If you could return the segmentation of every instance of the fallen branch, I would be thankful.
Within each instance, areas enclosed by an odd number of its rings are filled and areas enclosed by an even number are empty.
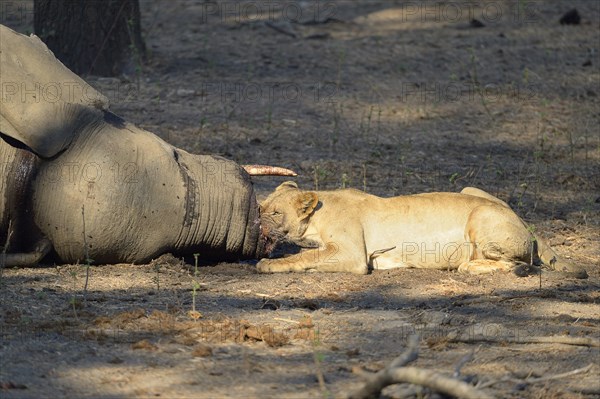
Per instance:
[[[518,337],[498,337],[498,338],[490,336],[468,336],[466,337],[458,336],[456,337],[449,337],[447,341],[452,342],[470,343],[477,342],[502,343],[514,343],[518,344],[539,343],[547,343],[554,344],[554,343],[578,346],[600,347],[600,339],[589,337],[552,336],[542,336]]]
[[[401,383],[408,383],[423,386],[444,394],[467,399],[484,399],[491,398],[491,396],[462,381],[449,377],[443,375],[434,371],[413,367],[403,367],[407,364],[417,359],[418,353],[419,337],[416,335],[409,337],[408,347],[401,355],[391,362],[389,366],[373,375],[367,376],[367,381],[360,389],[342,396],[348,399],[362,399],[378,397],[383,389],[390,385]]]
[[[349,399],[362,399],[379,397],[382,390],[389,385],[403,383],[407,383],[422,386],[443,394],[455,397],[469,399],[487,399],[493,397],[462,381],[446,376],[434,371],[415,367],[398,367],[400,368],[385,369],[377,373],[372,380],[368,381],[361,389],[346,396]]]
[[[516,378],[512,377],[505,377],[498,380],[489,381],[485,383],[479,384],[477,386],[478,389],[489,387],[496,384],[504,382],[511,382],[519,384],[531,384],[568,377],[578,374],[584,373],[589,371],[593,366],[593,364],[589,364],[589,365],[583,368],[577,369],[567,372],[548,376],[531,378],[521,379]]]
[[[408,345],[405,351],[399,356],[391,362],[388,368],[393,368],[402,367],[412,362],[418,358],[420,336],[415,334],[408,337]]]
[[[434,371],[413,367],[404,367],[390,370],[390,376],[393,384],[400,383],[409,383],[423,386],[444,394],[459,398],[472,399],[484,399],[492,397],[476,388],[462,381],[442,375]]]
[[[473,348],[467,355],[463,356],[456,366],[453,375],[454,378],[458,378],[460,375],[462,367],[469,362],[473,360],[475,352]]]

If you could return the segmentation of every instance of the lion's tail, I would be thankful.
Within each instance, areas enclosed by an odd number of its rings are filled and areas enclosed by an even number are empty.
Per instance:
[[[562,258],[549,246],[545,240],[536,236],[537,250],[537,254],[542,262],[553,270],[559,271],[576,278],[581,278],[583,279],[588,277],[586,270],[581,266]]]

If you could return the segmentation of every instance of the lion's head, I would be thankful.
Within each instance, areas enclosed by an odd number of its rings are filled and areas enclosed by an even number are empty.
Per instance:
[[[319,203],[317,193],[309,191],[304,191],[300,190],[295,182],[288,181],[283,183],[260,204],[261,224],[264,234],[276,242],[288,242],[296,244],[302,247],[315,247],[315,243],[309,240],[301,239],[308,226],[308,221]]]

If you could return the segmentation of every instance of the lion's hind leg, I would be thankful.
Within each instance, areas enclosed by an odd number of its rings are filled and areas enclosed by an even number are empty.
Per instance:
[[[474,274],[480,274],[498,271],[513,272],[521,277],[538,271],[532,264],[537,260],[534,254],[534,238],[517,215],[508,207],[491,204],[478,207],[472,211],[467,224],[465,234],[468,241],[472,244],[474,249],[469,260],[460,265],[457,270]]]
[[[487,199],[502,206],[510,209],[510,206],[505,202],[481,189],[473,187],[466,187],[459,193],[467,195],[470,195]]]

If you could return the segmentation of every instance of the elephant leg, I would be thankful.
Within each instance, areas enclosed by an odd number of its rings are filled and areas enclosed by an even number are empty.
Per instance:
[[[0,254],[0,263],[5,267],[27,267],[36,265],[52,250],[52,243],[46,238],[41,238],[36,244],[32,252],[24,253],[13,253],[5,254],[7,253]]]

